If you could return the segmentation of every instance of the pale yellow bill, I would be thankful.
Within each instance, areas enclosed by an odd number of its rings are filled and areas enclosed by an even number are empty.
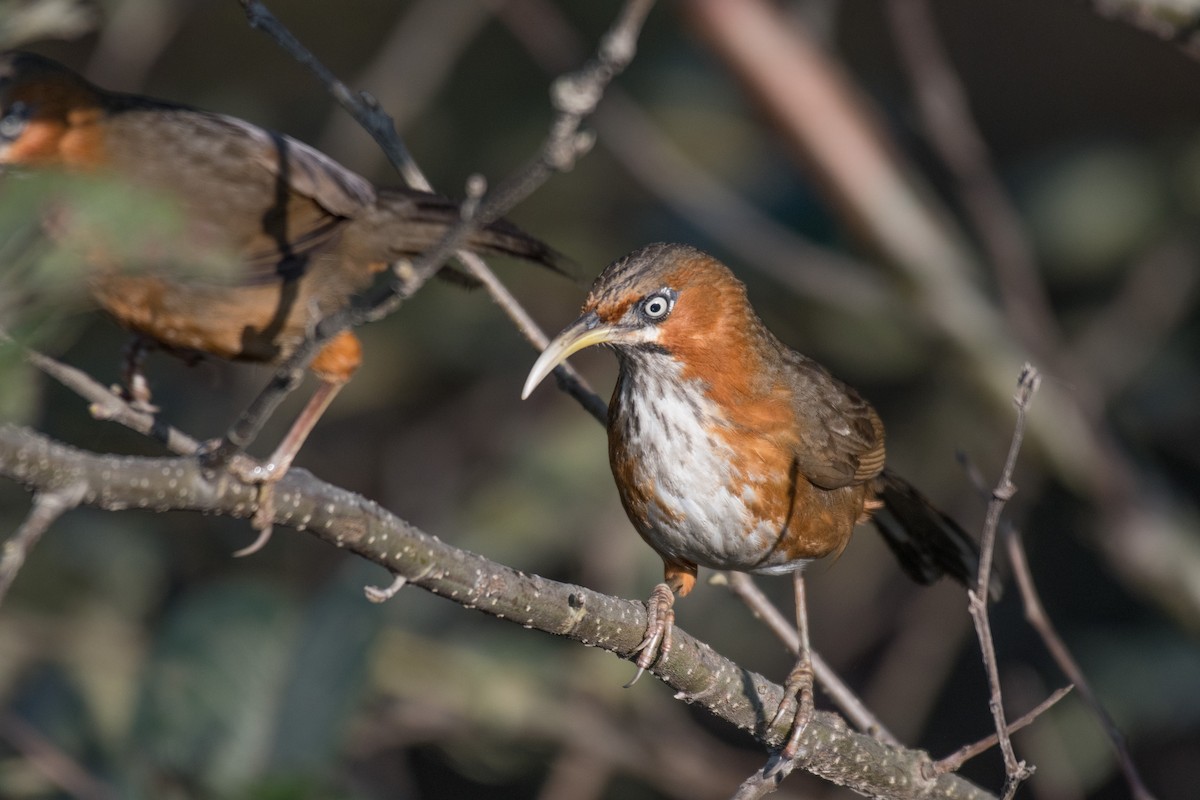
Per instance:
[[[566,328],[552,340],[533,365],[525,383],[521,397],[525,400],[537,385],[561,363],[574,353],[587,347],[612,341],[618,336],[618,329],[610,325],[600,324],[594,313],[583,316]]]

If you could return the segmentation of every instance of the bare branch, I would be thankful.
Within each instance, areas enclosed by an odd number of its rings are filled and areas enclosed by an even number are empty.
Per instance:
[[[861,701],[814,649],[812,657],[815,676],[822,688],[840,709],[858,729],[890,745],[901,744]],[[728,572],[721,576],[731,592],[745,603],[785,645],[792,653],[797,653],[799,648],[799,636],[796,629],[761,591],[751,576],[744,573]]]
[[[1103,727],[1115,751],[1120,768],[1135,800],[1154,800],[1154,796],[1143,782],[1130,753],[1124,736],[1101,702],[1045,611],[1031,573],[1020,533],[1014,528],[1010,527],[1004,532],[1010,564],[1022,597],[1026,620],[1038,633],[1050,654],[1063,672],[1079,691],[1084,700]]]
[[[975,588],[970,591],[969,611],[974,621],[982,653],[991,693],[989,705],[995,724],[1001,750],[1004,757],[1006,779],[1003,797],[1007,800],[1012,797],[1020,783],[1032,776],[1032,768],[1016,758],[1008,733],[997,663],[987,607],[996,535],[1002,510],[1016,490],[1012,477],[1024,434],[1027,409],[1040,383],[1040,375],[1035,368],[1027,364],[1020,375],[1014,401],[1018,413],[1006,461],[988,507],[981,539],[979,569]]]
[[[26,358],[37,368],[89,402],[89,411],[94,418],[114,422],[164,444],[169,451],[181,455],[191,455],[196,453],[200,446],[197,440],[159,419],[156,415],[137,409],[113,390],[104,386],[83,371],[33,351],[26,351]]]
[[[394,274],[382,286],[355,299],[348,308],[322,320],[313,333],[279,368],[274,377],[228,432],[224,445],[213,455],[217,464],[226,461],[256,437],[266,419],[298,382],[298,378],[320,347],[342,330],[378,320],[394,312],[457,251],[462,248],[473,231],[502,217],[557,172],[568,171],[591,146],[593,137],[579,131],[583,121],[594,111],[609,83],[628,65],[636,51],[636,39],[654,0],[627,0],[610,30],[602,38],[595,57],[577,71],[557,78],[550,94],[557,113],[538,154],[484,197],[475,210],[449,229],[440,242],[421,255],[403,275]],[[335,96],[354,113],[362,104],[256,0],[241,0],[253,25],[265,28],[297,58],[314,70]],[[400,142],[389,119],[371,114],[375,128],[368,127],[379,141]],[[415,166],[405,151],[389,155],[394,164]],[[428,185],[415,169],[404,168],[413,185]]]
[[[998,734],[994,733],[979,741],[965,746],[949,756],[934,762],[932,768],[935,774],[957,771],[967,761],[984,752],[997,744],[999,740]],[[1006,733],[1010,736],[1030,724],[1065,697],[1075,687],[1068,685],[1057,690],[1035,707],[1007,726]]]
[[[838,251],[815,244],[766,215],[691,159],[671,141],[629,94],[614,86],[592,120],[600,141],[645,188],[707,235],[738,255],[747,265],[760,270],[799,295],[858,315],[884,311],[893,299],[873,266]],[[544,71],[555,73],[579,58],[579,37],[555,3],[544,0],[496,3],[498,16]]]
[[[25,759],[50,782],[77,800],[117,800],[117,791],[86,771],[83,766],[64,752],[31,725],[11,712],[1,712],[0,717],[0,738]]]
[[[320,481],[302,469],[291,469],[276,488],[276,524],[304,530],[327,542],[360,555],[421,588],[499,618],[561,636],[630,658],[642,639],[646,624],[646,605],[517,571],[450,545],[402,521],[368,500]],[[156,458],[105,456],[80,451],[23,428],[0,425],[0,474],[34,491],[45,492],[82,483],[84,504],[112,510],[136,507],[158,510],[179,509],[248,517],[254,513],[256,490],[219,471],[208,470],[194,458]],[[930,779],[922,774],[925,754],[895,747],[851,731],[838,716],[819,712],[803,733],[801,767],[828,780],[872,796],[895,798],[987,798],[988,793],[951,774]],[[723,657],[677,628],[670,657],[652,671],[684,698],[749,733],[768,747],[778,747],[787,735],[788,722],[769,728],[767,709],[778,708],[783,688]]]
[[[312,71],[328,92],[379,144],[388,159],[410,185],[418,185],[418,175],[410,175],[407,171],[413,160],[401,141],[394,133],[395,127],[392,119],[368,93],[355,93],[319,61],[314,54],[279,21],[260,0],[240,0],[252,28],[261,30],[271,37],[298,62]]]
[[[1062,336],[1041,279],[1035,253],[1020,216],[992,167],[989,149],[973,118],[966,93],[942,45],[928,0],[890,0],[885,5],[902,64],[909,74],[911,87],[926,135],[956,180],[956,191],[994,270],[1007,318],[1026,348],[1054,364],[1062,362]]]
[[[1183,53],[1200,60],[1200,13],[1193,6],[1173,0],[1088,0],[1088,5],[1098,14],[1106,18],[1126,23],[1159,38],[1175,44]]]
[[[85,485],[81,483],[73,483],[35,493],[31,511],[18,529],[4,544],[0,558],[0,606],[29,554],[49,527],[61,516],[78,505],[83,497]]]
[[[390,118],[369,95],[362,93],[355,95],[294,38],[278,20],[259,2],[244,2],[249,15],[253,6],[252,22],[267,32],[290,53],[311,68],[325,87],[377,142],[409,187],[425,191],[433,191],[433,187],[404,143]],[[547,346],[549,339],[523,307],[496,276],[480,256],[468,250],[460,250],[453,254],[483,286],[514,324],[520,334],[540,351]],[[603,422],[607,414],[606,405],[571,365],[565,364],[556,372],[561,388],[580,402],[588,412]],[[405,279],[411,283],[413,278],[410,274]]]

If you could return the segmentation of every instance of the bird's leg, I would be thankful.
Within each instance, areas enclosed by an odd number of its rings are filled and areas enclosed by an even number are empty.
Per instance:
[[[257,484],[259,488],[256,510],[252,518],[252,527],[260,533],[255,541],[234,553],[235,558],[255,554],[268,543],[272,534],[275,511],[273,495],[274,484],[284,477],[299,450],[315,425],[345,382],[322,381],[273,454],[264,463],[256,463],[249,459],[232,459],[227,468],[243,482]]]
[[[796,619],[799,641],[797,661],[787,677],[784,695],[779,707],[770,724],[771,728],[783,721],[789,714],[793,714],[793,723],[787,740],[781,754],[781,760],[785,762],[794,758],[799,748],[799,740],[814,712],[814,675],[808,629],[806,598],[803,573],[797,569],[793,574],[796,609]]]
[[[270,538],[274,519],[273,485],[283,478],[301,447],[317,422],[337,394],[357,369],[362,360],[361,343],[351,331],[343,330],[325,345],[309,365],[310,370],[321,381],[318,387],[270,458],[266,462],[256,463],[250,458],[233,458],[226,468],[245,483],[259,484],[258,506],[252,519],[252,526],[260,532],[258,538],[247,547],[235,552],[235,556],[251,555],[264,547]]]
[[[664,581],[655,586],[647,602],[647,628],[643,640],[635,650],[638,655],[636,662],[638,671],[626,687],[632,686],[651,665],[665,660],[671,648],[671,634],[674,623],[674,612],[673,607],[676,595],[682,597],[690,593],[696,582],[697,566],[686,562],[675,563],[664,561]]]
[[[674,606],[675,595],[671,587],[665,582],[655,586],[647,602],[647,616],[648,622],[645,636],[634,652],[638,653],[636,675],[624,686],[627,688],[633,685],[656,660],[665,659],[671,647],[671,633],[674,623]]]
[[[136,410],[154,414],[160,409],[151,403],[151,391],[142,369],[146,357],[150,351],[154,349],[154,343],[140,334],[135,334],[124,349],[121,370],[121,394]]]

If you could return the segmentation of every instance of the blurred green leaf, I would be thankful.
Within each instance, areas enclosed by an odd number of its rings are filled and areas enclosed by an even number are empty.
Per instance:
[[[362,592],[363,583],[378,576],[378,571],[358,560],[345,563],[338,580],[328,581],[312,599],[299,623],[297,639],[289,660],[290,672],[284,684],[270,760],[271,771],[316,776],[327,773],[339,751],[347,722],[360,693],[367,667],[367,654],[383,619],[380,606],[367,601]]]
[[[264,583],[230,582],[204,586],[185,595],[167,614],[145,672],[129,752],[147,786],[165,778],[202,786],[211,795],[230,796],[259,774],[269,757],[297,631],[297,609],[288,596]]]

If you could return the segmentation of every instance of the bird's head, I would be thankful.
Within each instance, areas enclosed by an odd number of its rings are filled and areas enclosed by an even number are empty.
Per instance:
[[[580,317],[557,335],[534,364],[523,389],[523,399],[560,363],[583,348],[600,344],[615,348],[625,364],[640,357],[668,356],[678,359],[700,370],[720,370],[723,349],[744,344],[762,328],[747,301],[744,286],[724,265],[710,256],[685,244],[651,244],[612,263],[598,276],[584,304]]]
[[[0,165],[93,164],[97,158],[97,137],[88,135],[83,129],[102,115],[102,98],[96,89],[75,73],[53,60],[27,52],[0,53]]]

